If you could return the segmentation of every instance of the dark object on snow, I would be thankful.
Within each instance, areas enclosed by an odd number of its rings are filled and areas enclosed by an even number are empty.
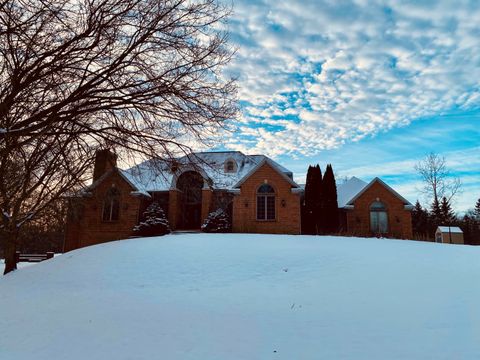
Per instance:
[[[217,209],[216,211],[210,213],[201,228],[202,232],[213,233],[225,233],[231,231],[231,225],[228,217],[226,213],[221,209]]]
[[[135,235],[142,236],[158,236],[167,234],[171,232],[168,221],[163,210],[159,204],[154,202],[149,205],[143,215],[144,220],[139,223],[139,225],[135,226],[133,230]]]

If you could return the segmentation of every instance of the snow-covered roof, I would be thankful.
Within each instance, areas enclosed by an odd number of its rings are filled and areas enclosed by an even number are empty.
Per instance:
[[[185,171],[194,170],[200,172],[211,185],[215,189],[220,189],[231,190],[254,170],[260,164],[268,160],[268,163],[292,182],[296,186],[292,179],[292,172],[264,155],[246,155],[239,151],[225,151],[221,152],[201,152],[189,154],[175,160],[175,168],[172,168],[173,162],[167,162],[163,160],[152,159],[126,170],[121,170],[122,174],[141,192],[147,192],[166,191],[175,187],[177,178]],[[225,172],[225,164],[227,160],[232,160],[236,162],[236,172]]]
[[[349,202],[352,199],[364,189],[368,184],[364,181],[356,177],[352,177],[344,183],[338,186],[337,187],[337,193],[338,207],[341,208],[345,207]]]
[[[400,199],[404,204],[406,209],[411,209],[413,206],[408,200],[403,197],[397,192],[378,177],[375,178],[369,183],[355,177],[352,177],[347,181],[337,187],[337,192],[338,204],[339,208],[341,208],[353,205],[356,199],[360,196],[375,183],[378,182],[386,188],[394,195]]]
[[[450,226],[452,227],[446,226],[438,226],[437,231],[439,230],[443,233],[449,233],[447,232],[456,233],[463,233],[463,231],[458,227]]]

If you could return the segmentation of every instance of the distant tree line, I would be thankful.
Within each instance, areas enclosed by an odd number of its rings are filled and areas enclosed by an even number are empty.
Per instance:
[[[469,210],[462,216],[457,216],[452,209],[451,205],[447,198],[443,197],[441,202],[434,200],[430,208],[422,207],[418,199],[412,212],[412,226],[414,237],[419,240],[433,240],[437,226],[457,226],[461,228],[464,234],[464,240],[465,244],[480,245],[480,199],[477,200],[474,209]]]
[[[339,214],[337,196],[337,191],[335,177],[331,164],[327,165],[325,173],[323,177],[319,164],[315,166],[309,166],[307,174],[304,197],[302,205],[302,233],[314,235],[319,234],[332,234],[339,232]]]

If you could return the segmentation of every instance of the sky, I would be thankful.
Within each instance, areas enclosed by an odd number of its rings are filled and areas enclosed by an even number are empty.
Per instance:
[[[319,163],[323,169],[331,162],[338,177],[356,176],[368,181],[378,175],[412,202],[426,200],[419,191],[422,183],[413,166],[432,151],[444,156],[452,175],[461,178],[463,190],[454,203],[456,211],[464,211],[472,207],[480,195],[480,1],[443,1],[291,0],[237,0],[233,5],[233,14],[228,23],[231,43],[238,49],[234,60],[225,71],[238,79],[241,114],[236,122],[236,130],[217,148],[269,155],[293,171],[298,182],[304,184],[307,165]]]

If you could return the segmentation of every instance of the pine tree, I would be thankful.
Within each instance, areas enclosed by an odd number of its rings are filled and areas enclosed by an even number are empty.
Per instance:
[[[304,196],[304,201],[302,209],[302,233],[311,235],[315,233],[314,213],[315,183],[315,179],[314,170],[312,166],[308,166]]]
[[[479,220],[480,222],[480,198],[479,198],[476,203],[475,205],[474,212],[475,215],[478,221]]]
[[[227,214],[222,209],[218,209],[210,213],[205,221],[201,226],[201,230],[208,233],[225,233],[231,231],[231,224]]]
[[[331,164],[329,164],[326,169],[322,183],[323,187],[323,204],[325,224],[324,228],[326,233],[334,233],[338,232],[339,226],[339,215],[337,195],[337,191],[334,173]]]
[[[429,229],[428,228],[428,212],[423,208],[417,199],[414,209],[412,211],[412,227],[414,235],[418,238],[423,239],[428,238]]]
[[[450,203],[445,196],[444,198],[443,196],[441,204],[442,220],[445,224],[451,224],[455,219],[455,215],[451,207]]]
[[[143,219],[138,225],[134,227],[133,231],[135,235],[142,236],[157,236],[164,235],[170,233],[170,229],[168,221],[162,208],[157,202],[152,202],[147,208],[143,214]]]
[[[319,165],[317,164],[313,169],[313,179],[314,185],[313,198],[312,203],[313,201],[313,219],[315,226],[315,234],[321,234],[325,232],[324,225],[324,213],[323,208],[324,204],[323,200],[322,181],[322,173]]]
[[[443,215],[440,203],[439,203],[438,199],[434,199],[431,208],[430,214],[430,218],[432,223],[435,228],[440,225],[442,225],[443,219]]]

